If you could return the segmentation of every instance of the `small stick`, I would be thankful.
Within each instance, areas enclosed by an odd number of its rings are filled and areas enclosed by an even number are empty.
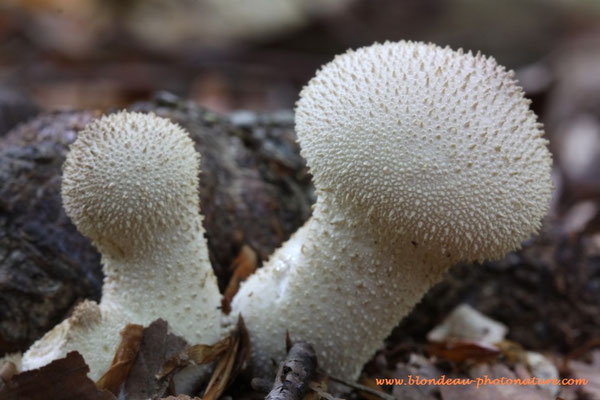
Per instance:
[[[265,400],[301,400],[309,389],[309,385],[315,373],[317,366],[317,360],[315,352],[312,346],[305,342],[299,341],[291,347],[285,360],[281,363],[271,392],[266,396]]]

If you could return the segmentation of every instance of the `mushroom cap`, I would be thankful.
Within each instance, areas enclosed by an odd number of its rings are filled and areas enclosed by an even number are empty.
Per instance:
[[[331,196],[354,217],[371,222],[381,232],[454,261],[468,261],[500,258],[508,251],[519,247],[521,241],[540,228],[542,218],[548,210],[552,189],[550,173],[551,158],[543,132],[512,72],[497,64],[494,59],[428,44],[401,41],[397,43],[376,44],[343,54],[324,66],[302,91],[296,109],[296,128],[302,152],[314,177],[315,186],[321,195]]]
[[[81,233],[91,238],[103,254],[123,257],[129,250],[145,251],[145,243],[151,243],[148,239],[185,223],[185,215],[198,214],[198,197],[197,186],[199,167],[199,159],[191,140],[182,128],[166,119],[153,114],[133,113],[123,111],[92,121],[80,132],[76,141],[72,144],[63,168],[62,196],[65,210]]]

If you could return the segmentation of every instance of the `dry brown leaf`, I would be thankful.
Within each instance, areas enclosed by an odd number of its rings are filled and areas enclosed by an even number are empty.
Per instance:
[[[98,388],[108,390],[113,394],[118,395],[120,387],[125,381],[138,353],[142,339],[144,330],[143,326],[134,324],[128,324],[121,332],[121,341],[115,353],[111,366],[107,372],[98,380],[97,384]]]
[[[222,299],[222,311],[228,315],[231,310],[231,302],[234,296],[238,291],[240,283],[246,279],[255,272],[258,262],[258,258],[256,252],[250,247],[246,245],[243,245],[237,256],[233,261],[231,267],[233,273],[231,277]]]
[[[173,356],[165,361],[155,376],[157,380],[163,380],[168,377],[172,377],[176,373],[190,364],[190,360],[188,354],[187,349],[185,349],[174,356]]]
[[[178,371],[192,363],[200,365],[209,363],[218,360],[205,391],[203,398],[204,400],[217,399],[223,392],[227,386],[236,376],[239,371],[249,358],[250,352],[250,344],[248,334],[242,318],[239,317],[237,329],[227,337],[212,345],[195,345],[188,348],[167,360],[162,366],[156,377],[158,380],[171,376]]]
[[[430,342],[428,346],[429,354],[443,359],[455,362],[463,362],[469,360],[479,362],[491,361],[497,358],[501,353],[500,349],[494,346],[480,343],[467,341],[447,340],[448,341],[436,342]]]
[[[223,393],[227,386],[231,383],[238,373],[248,360],[250,355],[250,343],[247,331],[242,317],[239,316],[237,328],[232,334],[232,345],[228,347],[226,352],[218,361],[203,396],[203,400],[216,400]]]
[[[197,364],[207,364],[214,361],[229,349],[230,349],[233,344],[233,340],[234,340],[232,336],[229,336],[212,345],[204,345],[200,344],[192,346],[187,351],[189,358]]]
[[[5,400],[74,400],[117,400],[113,394],[105,390],[98,389],[92,380],[87,377],[89,369],[81,355],[77,352],[69,352],[65,358],[56,360],[43,367],[15,375],[6,387],[0,390],[0,399]]]
[[[228,350],[233,344],[233,339],[231,335],[212,345],[199,344],[188,347],[174,356],[165,361],[157,375],[157,379],[162,379],[166,376],[187,366],[192,362],[198,365],[207,364],[214,361]]]
[[[515,342],[507,340],[504,340],[495,344],[502,352],[507,361],[508,361],[512,364],[521,363],[526,363],[527,353],[525,349],[519,344]]]
[[[228,384],[232,379],[231,374],[233,370],[234,364],[239,347],[239,341],[235,340],[230,350],[221,358],[217,364],[205,391],[203,399],[208,400],[218,399],[219,397],[224,391]]]
[[[158,319],[145,328],[138,353],[134,363],[121,390],[121,394],[128,400],[144,400],[150,398],[160,397],[166,395],[171,380],[166,380],[161,382],[156,378],[157,373],[167,360],[179,353],[188,346],[187,342],[182,338],[168,332],[168,323],[162,319]]]

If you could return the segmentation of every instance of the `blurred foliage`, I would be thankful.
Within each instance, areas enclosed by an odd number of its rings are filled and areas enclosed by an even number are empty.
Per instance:
[[[223,111],[240,108],[267,110],[292,107],[299,90],[319,66],[340,52],[377,41],[409,39],[431,41],[441,45],[477,50],[496,57],[500,63],[514,68],[545,59],[565,42],[599,27],[600,2],[591,0],[282,0],[3,0],[0,4],[0,90],[10,87],[33,99],[35,103],[45,109],[122,107],[134,100],[147,99],[152,92],[165,89],[190,98],[214,109]]]

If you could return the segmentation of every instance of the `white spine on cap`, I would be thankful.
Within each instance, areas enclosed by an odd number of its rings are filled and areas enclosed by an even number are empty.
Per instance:
[[[24,370],[38,367],[77,349],[84,357],[90,368],[90,378],[97,379],[108,369],[120,338],[119,332],[128,323],[147,325],[159,318],[167,320],[171,330],[191,343],[212,343],[220,339],[225,332],[221,322],[220,302],[221,298],[209,259],[199,207],[198,189],[199,158],[191,140],[183,129],[166,119],[150,114],[121,112],[104,117],[91,123],[81,132],[71,148],[64,166],[62,193],[65,209],[80,231],[91,239],[102,255],[105,277],[101,304],[87,301],[77,307],[72,317],[62,322],[33,345],[24,355],[23,364]]]
[[[296,109],[296,128],[303,155],[309,166],[319,198],[309,221],[253,276],[240,289],[233,301],[233,311],[244,316],[251,337],[254,364],[262,375],[273,374],[273,362],[284,357],[286,331],[293,340],[306,340],[315,346],[320,364],[332,375],[353,380],[395,326],[454,262],[498,259],[540,228],[541,220],[548,210],[552,187],[550,175],[551,161],[541,127],[513,76],[491,58],[421,43],[400,42],[377,44],[341,55],[322,68],[303,90]]]

